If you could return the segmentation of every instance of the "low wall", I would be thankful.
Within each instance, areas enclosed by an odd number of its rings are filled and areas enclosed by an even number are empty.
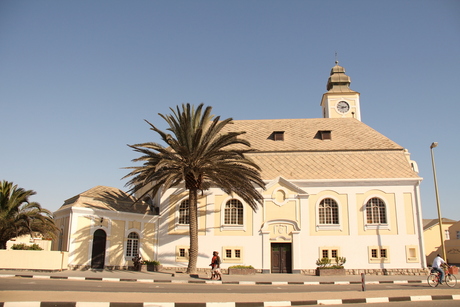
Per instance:
[[[35,270],[51,270],[53,271],[66,270],[68,262],[68,252],[54,251],[45,251],[23,250],[0,250],[0,269],[12,269]]]
[[[345,269],[345,275],[360,275],[363,273],[367,275],[387,275],[391,276],[400,275],[428,275],[431,270],[427,268],[423,269],[421,268],[419,269]],[[301,270],[300,274],[311,275],[316,275],[316,269],[308,269],[304,270]]]

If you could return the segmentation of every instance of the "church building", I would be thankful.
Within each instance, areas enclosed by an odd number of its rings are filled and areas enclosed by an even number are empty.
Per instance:
[[[199,251],[197,268],[208,269],[212,252],[217,250],[221,256],[223,269],[236,265],[251,265],[261,273],[311,273],[316,267],[316,261],[321,258],[346,257],[345,267],[351,275],[359,272],[378,273],[422,272],[426,266],[423,245],[423,230],[420,191],[421,178],[418,174],[417,164],[411,160],[408,150],[361,122],[360,93],[350,89],[351,80],[345,73],[345,69],[336,63],[327,82],[327,90],[321,100],[323,118],[304,119],[234,120],[232,125],[226,125],[226,131],[246,131],[244,137],[256,151],[247,155],[261,167],[261,176],[266,184],[266,190],[261,192],[264,198],[263,204],[255,212],[236,195],[228,195],[218,188],[211,188],[200,195],[198,207]],[[60,241],[55,243],[54,249],[69,251],[69,267],[126,268],[132,265],[132,257],[139,252],[143,259],[160,261],[163,266],[178,269],[187,267],[189,242],[188,229],[188,193],[183,186],[167,190],[161,195],[152,195],[133,206],[134,198],[115,188],[99,186],[67,200],[55,214],[56,222],[61,229]]]

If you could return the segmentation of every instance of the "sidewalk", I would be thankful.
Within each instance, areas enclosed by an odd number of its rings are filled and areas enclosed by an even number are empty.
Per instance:
[[[210,290],[208,294],[198,293],[189,293],[182,295],[171,293],[131,293],[95,292],[74,292],[68,291],[64,293],[55,291],[40,292],[22,291],[1,291],[1,300],[4,307],[17,306],[40,306],[44,302],[53,302],[54,306],[59,306],[59,301],[63,306],[108,307],[112,305],[129,307],[133,306],[182,307],[188,306],[201,307],[228,307],[265,306],[292,306],[371,303],[401,301],[460,300],[460,285],[453,288],[442,286],[435,289],[429,287],[426,283],[426,276],[385,276],[369,275],[365,276],[366,284],[403,284],[416,283],[422,287],[409,289],[403,286],[397,290],[372,290],[372,286],[367,287],[367,291],[361,291],[361,276],[352,275],[340,276],[319,276],[293,274],[223,275],[223,281],[211,281],[206,273],[201,273],[194,277],[184,273],[177,273],[172,271],[154,272],[112,271],[95,271],[91,270],[83,271],[42,272],[34,271],[0,270],[0,278],[62,279],[90,281],[158,283],[193,283],[204,284],[214,287],[218,285],[234,284],[247,285],[280,285],[280,287],[289,287],[289,285],[307,285],[305,292],[295,293],[284,290],[279,293],[221,293],[215,293]],[[333,291],[312,292],[308,290],[308,285],[323,285],[322,284],[337,285]],[[340,285],[356,284],[356,291],[345,291]]]

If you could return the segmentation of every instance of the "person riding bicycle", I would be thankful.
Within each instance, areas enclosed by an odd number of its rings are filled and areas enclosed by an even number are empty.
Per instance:
[[[445,274],[444,269],[441,267],[448,264],[446,262],[438,253],[437,256],[433,261],[432,265],[432,269],[440,273],[441,278],[440,279],[439,283],[442,284],[443,280],[444,282]]]

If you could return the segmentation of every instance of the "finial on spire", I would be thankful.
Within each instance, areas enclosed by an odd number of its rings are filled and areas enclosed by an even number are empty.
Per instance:
[[[336,50],[335,55],[335,63],[337,66],[339,62],[338,59],[338,54]]]

